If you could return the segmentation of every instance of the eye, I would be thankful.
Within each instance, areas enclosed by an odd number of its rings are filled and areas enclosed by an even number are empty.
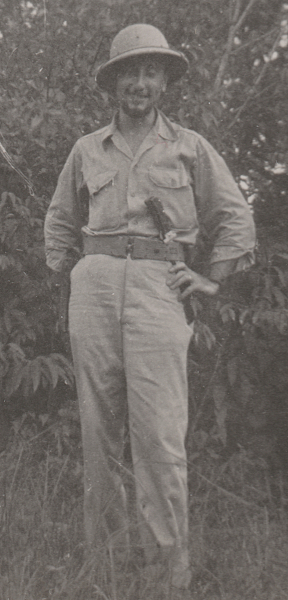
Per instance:
[[[146,72],[147,76],[151,77],[155,77],[155,76],[157,73],[157,71],[154,66],[148,66],[146,70]]]
[[[133,77],[137,76],[137,67],[129,66],[131,67],[128,67],[123,71],[123,75],[126,77]]]

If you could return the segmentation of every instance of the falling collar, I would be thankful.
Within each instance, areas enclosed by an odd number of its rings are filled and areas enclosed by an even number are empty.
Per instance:
[[[175,141],[177,138],[177,131],[174,129],[173,124],[160,110],[156,109],[157,116],[156,121],[149,134],[154,133],[156,138],[159,136],[166,140]],[[118,113],[115,113],[111,122],[105,129],[103,132],[101,140],[103,144],[110,138],[118,131],[117,122],[118,117]]]

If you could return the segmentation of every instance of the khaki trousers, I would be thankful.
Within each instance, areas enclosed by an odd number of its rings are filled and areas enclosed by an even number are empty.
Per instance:
[[[186,454],[184,445],[188,411],[186,361],[191,332],[186,322],[182,304],[178,302],[176,292],[170,290],[165,281],[170,262],[124,259],[101,255],[87,255],[78,262],[71,274],[71,292],[69,312],[69,325],[82,427],[85,483],[84,510],[87,541],[93,546],[103,539],[103,533],[116,543],[127,530],[127,514],[125,510],[125,493],[121,480],[124,425],[128,409],[132,457],[136,489],[139,527],[147,563],[168,559],[171,570],[172,585],[187,587],[189,580],[187,544],[188,531]]]

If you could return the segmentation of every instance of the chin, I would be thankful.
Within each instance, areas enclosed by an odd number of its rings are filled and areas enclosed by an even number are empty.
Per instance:
[[[134,118],[138,118],[147,116],[151,111],[153,108],[152,106],[148,106],[144,108],[136,107],[132,107],[125,105],[127,106],[122,106],[124,112],[129,116]]]

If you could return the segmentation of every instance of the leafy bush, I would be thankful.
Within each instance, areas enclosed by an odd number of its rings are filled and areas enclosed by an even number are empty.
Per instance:
[[[173,46],[184,51],[190,60],[190,68],[183,80],[173,87],[163,100],[163,109],[169,117],[205,135],[225,158],[254,212],[259,237],[258,262],[249,275],[231,280],[218,302],[197,312],[193,333],[194,345],[191,349],[190,362],[192,429],[217,447],[244,444],[264,452],[263,448],[286,451],[284,430],[287,422],[287,247],[285,241],[288,232],[287,187],[287,97],[288,21],[287,4],[281,0],[194,0],[179,0],[176,7],[174,0],[89,0],[80,3],[75,0],[23,1],[19,3],[0,1],[2,63],[0,73],[1,138],[19,173],[10,168],[5,158],[0,162],[1,184],[1,253],[1,362],[2,394],[5,400],[16,398],[27,407],[32,396],[40,403],[40,388],[49,391],[62,379],[64,391],[72,376],[57,331],[57,321],[43,254],[42,226],[44,214],[61,168],[75,140],[80,136],[104,125],[110,120],[113,108],[107,95],[95,88],[95,69],[107,58],[111,39],[122,26],[137,22],[149,22],[159,27]],[[27,195],[19,169],[34,183],[35,195]]]
[[[111,39],[121,27],[134,22],[149,22],[159,27],[175,47],[184,50],[190,61],[189,73],[164,98],[163,109],[169,117],[205,135],[225,158],[253,210],[258,230],[257,264],[247,273],[231,277],[216,300],[193,299],[194,320],[189,360],[190,423],[187,438],[191,537],[189,547],[194,576],[190,592],[196,600],[287,599],[287,478],[280,473],[287,465],[288,388],[287,364],[288,210],[287,141],[288,25],[287,3],[280,0],[193,0],[84,0],[32,0],[19,2],[0,0],[0,41],[2,57],[0,71],[1,144],[0,153],[0,401],[6,412],[0,412],[0,450],[7,447],[0,455],[0,572],[0,595],[3,600],[51,598],[62,600],[158,598],[158,573],[143,574],[136,533],[132,524],[133,560],[118,562],[110,549],[104,546],[96,559],[84,556],[82,515],[83,477],[79,416],[71,397],[72,373],[69,350],[58,334],[57,299],[52,291],[43,251],[43,219],[60,170],[76,138],[108,123],[114,107],[107,95],[95,89],[94,70],[107,58]],[[133,481],[127,447],[125,473],[129,487]],[[4,419],[8,409],[13,423],[9,433]]]
[[[20,404],[23,410],[27,406],[31,408],[31,398],[41,390],[42,400],[42,411],[48,397],[61,381],[68,386],[73,386],[73,375],[70,361],[60,352],[56,351],[58,343],[55,326],[55,306],[49,285],[48,269],[46,268],[43,245],[43,220],[47,205],[41,198],[29,196],[23,201],[11,192],[3,192],[1,196],[0,209],[0,285],[1,289],[0,306],[0,331],[1,397],[6,406],[13,400]]]
[[[288,416],[287,394],[288,384],[287,364],[288,356],[288,285],[287,244],[277,242],[272,248],[268,259],[258,254],[257,263],[249,272],[232,276],[217,300],[208,302],[200,311],[193,327],[193,334],[197,344],[191,347],[190,366],[191,390],[191,434],[200,423],[202,430],[202,442],[214,447],[218,452],[225,447],[231,452],[244,447],[268,460],[273,468],[286,468],[288,456],[287,436]]]

